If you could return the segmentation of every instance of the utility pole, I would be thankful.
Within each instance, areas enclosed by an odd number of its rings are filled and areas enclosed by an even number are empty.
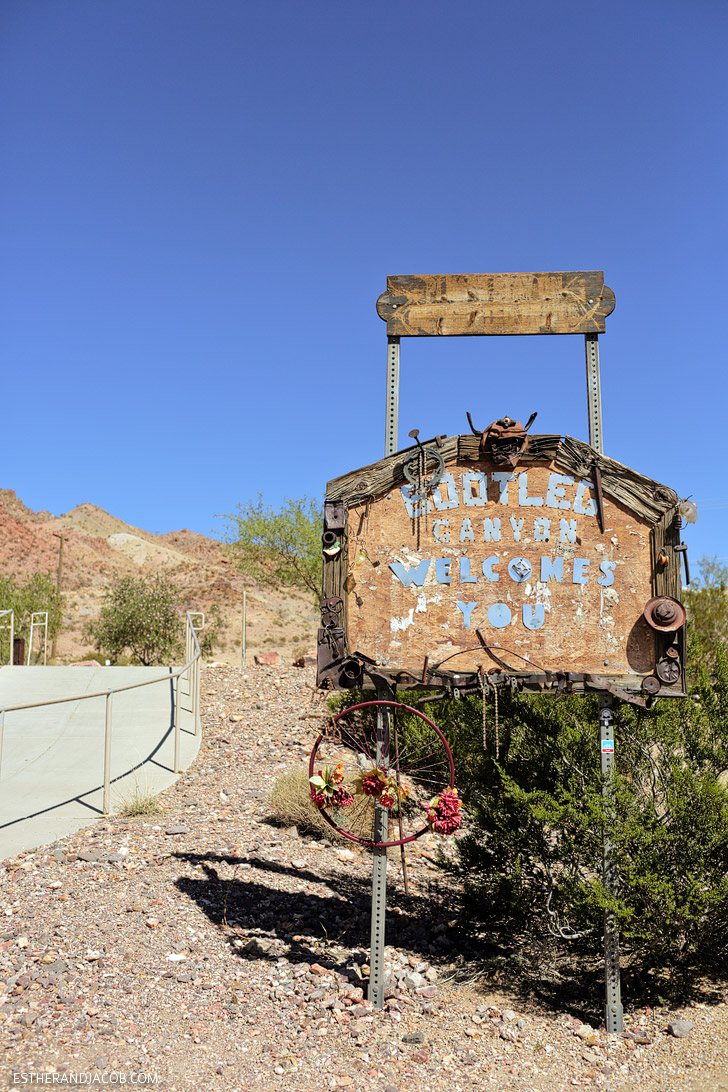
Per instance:
[[[54,533],[54,537],[59,538],[59,556],[56,582],[58,591],[61,592],[61,587],[63,564],[63,555],[65,536],[63,533]],[[52,642],[51,657],[54,661],[56,657],[56,637],[54,633]]]

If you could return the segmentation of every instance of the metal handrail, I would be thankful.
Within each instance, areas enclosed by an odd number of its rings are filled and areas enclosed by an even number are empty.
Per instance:
[[[189,671],[190,688],[189,692],[192,696],[195,736],[200,735],[200,662],[201,652],[196,628],[191,616],[202,621],[197,623],[199,630],[204,629],[204,612],[188,611],[186,615],[186,652],[189,657],[184,666],[163,676],[140,682],[93,692],[0,707],[0,774],[2,770],[2,756],[5,713],[105,696],[105,728],[103,814],[109,813],[112,707],[113,695],[126,691],[163,682],[175,681],[174,708],[174,773],[180,773],[180,722],[179,717],[180,677]]]

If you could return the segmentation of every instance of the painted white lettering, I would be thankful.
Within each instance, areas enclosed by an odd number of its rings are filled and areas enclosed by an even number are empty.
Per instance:
[[[559,523],[559,541],[562,543],[575,543],[577,539],[577,521],[574,519],[568,519],[560,518]]]
[[[476,574],[471,574],[470,565],[470,558],[464,557],[459,560],[460,578],[460,583],[475,583],[477,579]]]
[[[450,584],[452,580],[451,572],[452,558],[440,558],[435,560],[435,573],[437,583],[444,584]]]
[[[607,587],[611,586],[614,582],[614,571],[616,568],[616,562],[610,561],[603,561],[600,565],[600,570],[604,576],[598,578],[597,582],[600,586]]]
[[[563,475],[555,473],[550,473],[549,478],[547,492],[545,500],[546,506],[556,509],[568,510],[571,506],[569,501],[565,499],[565,486],[574,484],[574,477],[567,475]]]
[[[433,538],[435,542],[444,543],[450,543],[450,531],[444,529],[449,527],[449,519],[435,519],[433,522]],[[442,533],[440,533],[440,528],[443,528]]]
[[[470,619],[473,608],[478,604],[475,602],[469,602],[467,603],[458,601],[455,606],[463,613],[463,628],[470,628],[471,624]]]
[[[545,608],[543,604],[524,604],[522,608],[522,617],[523,625],[530,630],[538,630],[544,625],[545,619]]]
[[[586,570],[590,564],[590,560],[583,558],[574,558],[572,582],[575,584],[584,584],[588,583],[589,577]]]
[[[533,537],[535,542],[547,542],[550,537],[550,519],[546,517],[536,517],[534,520],[534,530]]]
[[[516,473],[508,472],[502,472],[498,471],[491,474],[493,481],[497,482],[499,486],[499,495],[498,499],[499,503],[506,505],[509,503],[508,492],[508,483],[516,480]]]
[[[499,563],[499,559],[497,555],[494,555],[484,560],[482,564],[482,571],[484,576],[491,582],[497,582],[500,578],[499,574],[495,572],[495,568]]]
[[[439,483],[432,491],[432,499],[437,510],[446,510],[455,508],[459,505],[459,500],[456,488],[453,473],[447,472],[442,475]],[[444,485],[447,493],[447,497],[443,498],[441,490]]]
[[[465,541],[474,542],[475,536],[471,520],[468,518],[464,518],[462,522],[459,538],[460,543]]]
[[[563,582],[564,561],[563,557],[557,557],[553,559],[546,557],[541,557],[540,574],[540,581],[544,583],[553,580],[557,582]]]
[[[512,614],[508,605],[502,602],[498,602],[490,605],[487,612],[489,622],[495,628],[504,628],[512,621]]]
[[[462,478],[463,498],[463,502],[465,506],[476,506],[481,507],[485,505],[487,501],[487,476],[485,472],[479,471],[468,471],[463,474]],[[478,491],[474,493],[473,486],[477,483],[478,487]]]
[[[542,497],[528,497],[528,471],[521,471],[518,476],[518,482],[519,504],[521,507],[528,506],[543,506],[544,501]]]
[[[501,541],[501,523],[500,518],[495,518],[491,519],[486,517],[483,522],[484,536],[484,542]]]
[[[524,517],[517,521],[514,516],[510,516],[510,524],[513,531],[514,539],[516,541],[521,541],[521,532],[525,521]]]
[[[400,562],[390,562],[389,566],[393,573],[406,588],[412,585],[421,586],[424,584],[431,562],[429,558],[421,561],[418,565],[407,568]]]
[[[596,501],[591,497],[585,507],[584,502],[584,495],[591,487],[588,481],[581,479],[578,486],[576,495],[573,506],[574,513],[588,515],[592,516],[596,514]]]

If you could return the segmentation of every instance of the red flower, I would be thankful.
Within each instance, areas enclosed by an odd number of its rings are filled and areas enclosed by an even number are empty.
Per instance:
[[[346,807],[354,803],[353,797],[345,787],[339,787],[334,790],[332,796],[332,803],[339,807]]]
[[[377,770],[368,774],[361,779],[361,790],[366,795],[376,797],[380,796],[384,787],[384,783]]]
[[[317,791],[312,786],[311,791],[311,798],[314,805],[320,808],[323,808],[327,806],[328,802],[326,795],[322,792]]]

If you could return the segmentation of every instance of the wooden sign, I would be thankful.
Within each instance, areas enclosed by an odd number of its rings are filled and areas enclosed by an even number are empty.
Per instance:
[[[434,336],[568,334],[604,333],[605,319],[615,308],[614,292],[605,285],[603,271],[572,271],[462,275],[388,276],[387,289],[377,300],[377,313],[387,324],[388,336]]]
[[[329,675],[335,685],[344,685],[335,663],[358,658],[406,686],[495,669],[547,690],[561,679],[568,690],[584,689],[596,677],[627,693],[681,692],[683,653],[680,623],[680,559],[676,493],[566,436],[529,436],[513,466],[483,446],[479,435],[454,436],[403,451],[328,483],[323,596],[330,612],[318,637],[327,649],[320,662],[319,678]],[[676,624],[665,627],[644,609],[658,595],[675,612]],[[337,656],[331,653],[333,629],[343,632]]]

